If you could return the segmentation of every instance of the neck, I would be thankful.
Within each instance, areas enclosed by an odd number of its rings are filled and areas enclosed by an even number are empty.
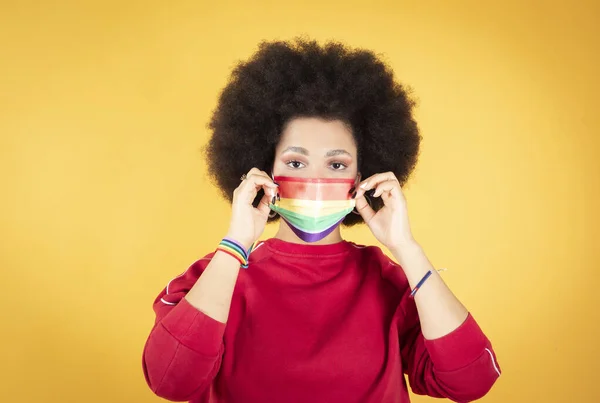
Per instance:
[[[280,219],[278,232],[276,233],[275,238],[287,242],[292,243],[312,245],[325,245],[338,243],[343,241],[341,234],[340,226],[339,225],[329,234],[324,238],[316,242],[311,242],[309,243],[304,241],[297,236],[283,219]]]

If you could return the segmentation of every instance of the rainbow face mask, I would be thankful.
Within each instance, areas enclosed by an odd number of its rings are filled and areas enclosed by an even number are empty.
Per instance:
[[[270,204],[270,208],[281,216],[299,238],[306,242],[316,242],[330,234],[355,207],[355,201],[349,192],[357,181],[353,179],[322,179],[302,178],[278,176],[273,178],[279,185],[279,191],[280,199]]]

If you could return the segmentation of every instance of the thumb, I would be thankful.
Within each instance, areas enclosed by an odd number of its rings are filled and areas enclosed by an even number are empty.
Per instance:
[[[266,193],[265,193],[256,208],[261,214],[262,215],[266,217],[270,214],[270,209],[269,204],[271,200],[271,197]]]
[[[367,225],[376,214],[376,213],[369,204],[363,192],[360,196],[356,198],[356,209],[362,217]]]

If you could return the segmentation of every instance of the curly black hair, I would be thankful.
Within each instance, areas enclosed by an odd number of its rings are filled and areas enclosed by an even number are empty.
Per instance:
[[[358,168],[364,178],[380,172],[393,172],[401,184],[405,183],[416,165],[421,137],[413,115],[415,101],[406,87],[394,81],[392,70],[370,50],[352,49],[338,42],[329,42],[321,46],[315,41],[297,38],[292,41],[261,42],[258,51],[248,60],[237,65],[221,94],[208,126],[212,135],[205,149],[209,173],[225,198],[231,202],[234,189],[239,186],[240,176],[255,167],[269,173],[273,165],[276,146],[286,123],[296,117],[317,117],[327,120],[341,120],[350,125],[358,150]],[[343,221],[343,225],[349,226],[362,222],[362,216],[350,214]],[[372,207],[377,210],[383,206],[381,198],[372,200]],[[262,190],[255,199],[255,207],[262,196]]]

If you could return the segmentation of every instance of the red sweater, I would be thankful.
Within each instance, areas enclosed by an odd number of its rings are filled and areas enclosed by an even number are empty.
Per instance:
[[[402,269],[375,247],[366,247],[347,242],[328,245],[304,245],[288,243],[277,239],[268,239],[252,252],[248,269],[241,269],[235,288],[228,322],[224,325],[195,309],[183,297],[195,283],[210,260],[211,255],[197,261],[184,273],[171,281],[155,300],[156,321],[147,341],[143,355],[143,367],[147,382],[154,393],[169,400],[199,403],[279,403],[409,402],[405,373],[413,391],[418,394],[449,398],[458,402],[472,401],[486,394],[501,373],[490,343],[470,314],[458,329],[437,340],[425,340],[422,334],[414,301],[408,297],[410,288]]]

